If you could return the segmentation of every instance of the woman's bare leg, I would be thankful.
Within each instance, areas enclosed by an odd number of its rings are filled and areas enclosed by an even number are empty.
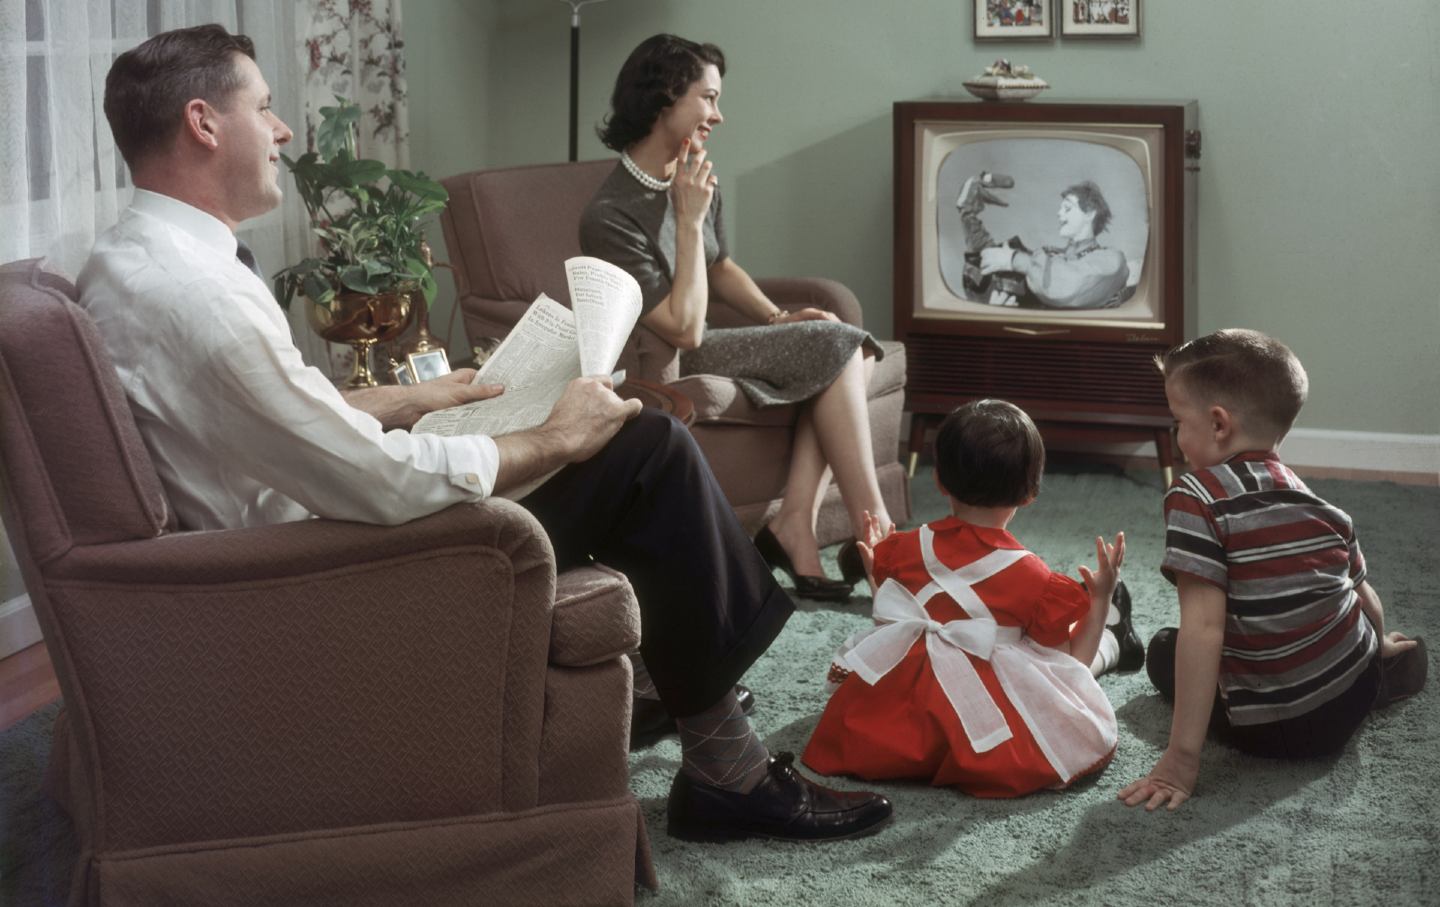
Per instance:
[[[854,537],[863,537],[865,512],[874,515],[883,530],[892,523],[880,492],[875,471],[866,397],[867,384],[873,369],[873,362],[868,366],[858,349],[839,376],[810,403],[814,428],[824,459],[832,469],[848,514]]]
[[[874,368],[874,360],[857,352],[833,382],[803,409],[797,424],[785,491],[780,509],[770,526],[801,574],[822,575],[815,530],[819,508],[832,473],[840,488],[854,536],[859,537],[864,528],[863,515],[868,510],[885,528],[892,523],[881,496],[874,468],[865,391]]]
[[[832,472],[824,460],[816,433],[811,406],[803,406],[797,420],[785,488],[779,510],[768,525],[791,559],[798,573],[804,575],[823,576],[815,530],[819,509]]]

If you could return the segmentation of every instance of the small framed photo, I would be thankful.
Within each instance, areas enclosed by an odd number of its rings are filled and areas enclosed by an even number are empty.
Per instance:
[[[1065,37],[1136,37],[1140,36],[1141,0],[1057,0],[1061,34]]]
[[[416,382],[424,381],[439,377],[452,372],[446,352],[444,348],[417,353],[407,354],[407,365]]]
[[[1050,4],[1051,0],[974,0],[974,36],[977,41],[1033,40],[1048,40],[1054,35]]]
[[[408,364],[401,364],[397,363],[392,366],[390,370],[390,375],[393,383],[397,385],[412,385],[416,383],[414,376]]]

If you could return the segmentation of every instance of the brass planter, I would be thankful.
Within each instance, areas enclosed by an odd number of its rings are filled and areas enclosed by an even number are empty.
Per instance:
[[[404,292],[369,295],[346,292],[338,295],[324,306],[306,297],[306,314],[309,325],[325,341],[351,344],[355,351],[355,363],[352,373],[343,386],[347,388],[372,387],[378,385],[370,368],[371,349],[375,343],[391,340],[403,332],[410,322],[412,311],[410,295]]]

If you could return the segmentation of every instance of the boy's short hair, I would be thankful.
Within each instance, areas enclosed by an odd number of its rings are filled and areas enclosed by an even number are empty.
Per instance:
[[[1024,411],[1009,402],[995,399],[983,399],[963,405],[952,412],[941,422],[935,442],[936,471],[941,487],[955,500],[973,506],[1019,506],[1035,498],[1039,492],[1045,461],[1044,443],[1034,423]]]
[[[221,25],[211,24],[162,32],[116,58],[106,78],[103,108],[122,158],[132,169],[145,157],[168,146],[181,126],[185,104],[199,97],[223,110],[233,92],[242,85],[242,77],[234,58],[237,53],[255,59],[254,43],[247,36],[230,34]]]
[[[1165,379],[1179,381],[1185,390],[1208,405],[1218,403],[1237,417],[1243,429],[1256,432],[1272,431],[1283,437],[1289,431],[1305,402],[1308,392],[1308,377],[1298,358],[1286,345],[1258,331],[1243,329],[1224,329],[1182,344],[1155,360]]]

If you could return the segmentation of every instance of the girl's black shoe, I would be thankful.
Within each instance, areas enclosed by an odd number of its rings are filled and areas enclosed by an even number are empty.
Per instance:
[[[837,562],[844,581],[851,586],[866,580],[867,576],[862,558],[858,549],[858,543],[852,539],[843,543],[837,553]]]
[[[1112,603],[1119,615],[1119,620],[1106,626],[1114,633],[1119,645],[1119,655],[1113,671],[1121,672],[1135,672],[1145,665],[1146,650],[1134,628],[1131,617],[1132,602],[1128,589],[1122,580],[1118,580],[1112,597]]]
[[[789,577],[794,585],[796,594],[801,597],[825,601],[844,601],[848,599],[852,584],[833,580],[822,576],[801,575],[797,573],[790,558],[767,525],[759,531],[754,538],[755,547],[769,566],[779,569]]]

